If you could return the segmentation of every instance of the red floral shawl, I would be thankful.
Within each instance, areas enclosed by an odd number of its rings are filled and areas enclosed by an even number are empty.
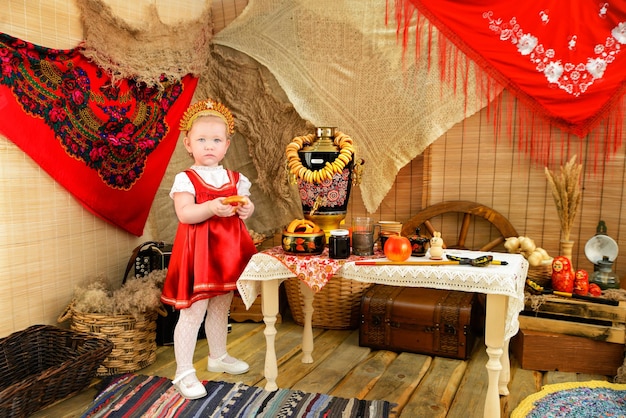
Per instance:
[[[153,200],[179,136],[178,122],[192,97],[198,79],[187,76],[181,83],[164,81],[165,89],[149,88],[125,79],[113,85],[109,76],[80,54],[82,49],[60,50],[41,47],[0,33],[0,132],[17,145],[55,180],[64,187],[88,210],[105,220],[137,236],[142,234]]]
[[[621,145],[622,101],[626,86],[626,2],[618,1],[611,2],[580,0],[563,1],[475,0],[395,0],[395,17],[406,48],[412,16],[418,15],[418,28],[428,30],[431,24],[439,30],[439,57],[443,74],[450,73],[449,67],[462,62],[459,51],[471,60],[481,71],[513,93],[532,113],[525,117],[518,136],[520,140],[531,142],[523,145],[536,159],[545,160],[549,151],[539,143],[550,139],[549,128],[555,125],[567,133],[603,143],[605,156],[613,152]]]

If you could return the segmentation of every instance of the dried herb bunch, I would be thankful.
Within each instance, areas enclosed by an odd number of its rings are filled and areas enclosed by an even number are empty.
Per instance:
[[[99,275],[95,280],[84,287],[79,286],[75,290],[73,303],[75,311],[87,313],[98,313],[112,315],[131,315],[135,316],[158,309],[162,306],[160,299],[163,283],[168,269],[151,271],[147,276],[143,277],[138,276],[128,280],[120,288],[115,288],[112,282],[103,275]]]
[[[556,175],[546,167],[545,172],[548,181],[560,220],[562,234],[562,238],[565,242],[570,240],[570,234],[574,219],[576,215],[581,198],[579,180],[582,169],[582,164],[575,164],[576,156],[575,154],[565,165],[560,167],[560,172]]]

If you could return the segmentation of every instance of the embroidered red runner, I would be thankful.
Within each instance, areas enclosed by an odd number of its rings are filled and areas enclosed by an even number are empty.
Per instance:
[[[457,63],[459,50],[491,77],[513,93],[538,116],[567,132],[584,138],[610,115],[612,124],[602,138],[611,152],[621,145],[621,108],[626,86],[626,19],[626,3],[579,0],[565,2],[554,0],[527,2],[516,0],[467,0],[395,0],[398,29],[404,34],[404,47],[408,45],[408,31],[412,24],[411,18],[418,14],[418,28],[422,29],[431,24],[439,30],[440,60],[444,72]],[[450,42],[456,47],[454,52],[450,51]],[[418,53],[431,53],[427,51],[418,49]]]
[[[88,210],[105,220],[137,236],[142,234],[153,201],[179,136],[178,121],[190,102],[198,80],[188,75],[181,83],[165,83],[167,87],[162,91],[136,84],[128,79],[114,85],[105,73],[81,55],[80,48],[69,50],[58,50],[41,47],[0,33],[0,132],[17,145],[54,179],[65,188]]]

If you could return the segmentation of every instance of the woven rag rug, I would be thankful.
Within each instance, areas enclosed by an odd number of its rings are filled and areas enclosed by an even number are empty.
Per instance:
[[[179,395],[169,379],[163,377],[127,374],[115,378],[96,398],[81,417],[85,418],[108,417],[221,417],[225,418],[244,417],[303,417],[380,418],[389,417],[392,404],[386,401],[369,401],[334,397],[329,395],[308,393],[295,390],[280,389],[276,391],[270,391],[240,383],[230,383],[218,381],[203,381],[209,395],[199,400],[187,400]]]
[[[269,69],[301,117],[318,126],[335,126],[352,137],[355,143],[357,158],[365,159],[365,169],[360,188],[364,205],[369,212],[375,212],[393,185],[398,171],[455,124],[478,111],[502,90],[488,85],[472,71],[463,69],[457,73],[458,85],[467,86],[466,95],[455,94],[454,87],[439,82],[436,61],[429,63],[427,55],[415,60],[405,55],[397,38],[396,25],[385,23],[386,0],[348,0],[339,2],[332,0],[251,0],[243,12],[212,39],[215,44],[228,47],[248,55]],[[292,132],[293,137],[311,132]],[[431,48],[437,49],[436,38]],[[424,43],[429,40],[424,32]]]
[[[573,417],[580,418],[626,417],[626,384],[616,384],[604,381],[589,381],[587,382],[570,382],[543,386],[542,390],[525,398],[511,414],[511,418]]]

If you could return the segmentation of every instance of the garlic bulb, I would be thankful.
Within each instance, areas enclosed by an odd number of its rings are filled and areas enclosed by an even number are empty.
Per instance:
[[[504,245],[505,249],[510,253],[516,253],[518,252],[520,247],[519,240],[517,237],[508,237],[510,238],[506,238]]]
[[[527,258],[528,261],[530,265],[536,267],[541,265],[543,260],[543,257],[541,253],[537,251],[533,251]]]
[[[520,247],[523,252],[530,254],[534,252],[536,248],[536,245],[533,239],[527,237],[526,239],[521,242]]]

